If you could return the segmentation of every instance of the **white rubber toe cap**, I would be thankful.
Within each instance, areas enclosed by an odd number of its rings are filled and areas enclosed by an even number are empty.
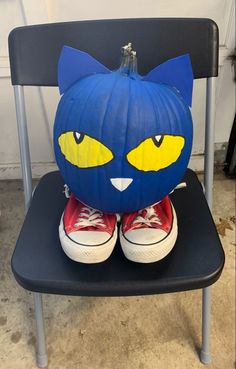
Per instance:
[[[166,232],[160,229],[147,228],[144,228],[140,229],[136,229],[128,231],[124,234],[124,236],[129,242],[141,245],[146,245],[160,242],[161,241],[167,236]]]
[[[89,230],[84,231],[80,230],[79,232],[72,232],[68,234],[69,238],[75,242],[79,244],[91,246],[95,246],[100,245],[107,242],[111,237],[111,236],[108,232],[88,231]]]

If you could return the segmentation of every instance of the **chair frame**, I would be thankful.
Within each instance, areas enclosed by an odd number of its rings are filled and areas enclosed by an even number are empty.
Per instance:
[[[205,147],[204,170],[204,183],[205,195],[209,208],[212,209],[213,182],[214,166],[214,140],[215,106],[216,84],[216,77],[208,77],[206,80],[206,104],[205,127]],[[24,85],[14,85],[14,92],[18,133],[22,171],[24,194],[25,211],[27,212],[31,202],[33,192],[31,166],[26,114],[24,92]],[[205,364],[209,364],[211,361],[210,338],[211,314],[211,287],[202,288],[202,345],[200,355],[200,360]],[[37,346],[36,358],[38,367],[46,367],[48,362],[44,327],[43,310],[42,293],[33,292],[35,311]]]

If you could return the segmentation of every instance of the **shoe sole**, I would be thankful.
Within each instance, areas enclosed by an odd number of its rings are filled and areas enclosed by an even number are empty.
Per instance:
[[[64,229],[63,220],[63,216],[62,216],[59,227],[59,236],[62,248],[66,255],[71,259],[75,261],[88,264],[99,263],[104,261],[109,258],[113,250],[116,243],[117,237],[117,225],[111,238],[107,242],[100,245],[89,246],[77,243],[70,239],[67,235]]]
[[[167,237],[162,241],[155,243],[147,245],[143,245],[135,243],[129,242],[123,235],[121,227],[120,230],[120,241],[122,249],[127,259],[135,262],[144,263],[149,263],[158,261],[164,258],[171,251],[175,244],[177,237],[178,231],[177,222],[177,218],[175,210],[172,204],[173,222],[172,229]]]

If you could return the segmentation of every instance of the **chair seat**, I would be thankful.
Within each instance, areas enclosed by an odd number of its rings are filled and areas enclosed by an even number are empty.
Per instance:
[[[188,168],[184,179],[188,186],[184,189],[176,190],[170,196],[176,210],[178,221],[178,236],[176,244],[170,254],[159,262],[148,264],[140,264],[129,261],[124,256],[118,240],[110,259],[102,263],[89,265],[78,263],[71,260],[64,254],[59,241],[58,228],[59,222],[67,200],[63,193],[63,179],[58,171],[47,174],[40,181],[35,191],[30,208],[26,216],[12,259],[12,268],[15,276],[20,285],[29,290],[36,292],[61,294],[66,295],[104,296],[139,295],[163,293],[195,289],[209,286],[219,278],[224,264],[224,253],[210,212],[203,193],[202,187],[195,173]]]

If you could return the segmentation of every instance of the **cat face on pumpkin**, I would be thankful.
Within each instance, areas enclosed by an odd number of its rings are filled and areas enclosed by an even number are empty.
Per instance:
[[[118,72],[98,73],[80,79],[66,90],[58,106],[54,129],[54,143],[57,162],[65,181],[73,193],[84,203],[94,208],[107,212],[128,212],[140,209],[157,202],[170,192],[181,180],[189,159],[192,143],[192,123],[190,111],[186,103],[177,90],[167,85],[148,81],[138,75],[133,78]]]

